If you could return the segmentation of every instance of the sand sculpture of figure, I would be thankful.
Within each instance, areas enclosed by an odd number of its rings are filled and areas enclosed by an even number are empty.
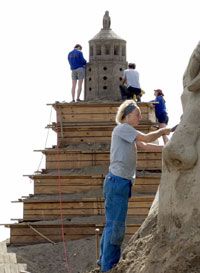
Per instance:
[[[109,30],[110,29],[111,21],[109,14],[109,11],[106,11],[103,17],[103,29],[105,30]]]
[[[183,83],[184,89],[182,97],[183,113],[181,120],[172,137],[163,150],[163,166],[160,187],[148,216],[141,227],[136,234],[132,237],[123,253],[120,261],[111,273],[172,273],[176,272],[181,273],[200,273],[200,172],[200,41],[192,54],[183,78]]]
[[[194,213],[200,215],[200,185],[199,181],[200,169],[200,164],[199,160],[200,156],[200,41],[192,54],[183,78],[184,91],[182,97],[183,115],[179,124],[170,142],[163,151],[164,166],[163,175],[160,191],[160,202],[159,207],[160,211],[159,216],[159,221],[162,229],[170,231],[172,229],[176,230],[184,227],[188,221],[193,221]],[[165,183],[167,176],[169,182]],[[167,205],[169,209],[163,209]]]

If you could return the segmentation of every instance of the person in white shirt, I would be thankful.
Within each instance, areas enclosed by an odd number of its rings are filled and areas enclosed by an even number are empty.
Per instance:
[[[136,66],[134,63],[129,63],[128,65],[128,69],[124,70],[123,79],[122,83],[127,85],[127,98],[133,98],[134,94],[136,96],[137,102],[140,102],[141,100],[142,92],[140,86],[139,78],[139,74],[138,71],[135,70]]]

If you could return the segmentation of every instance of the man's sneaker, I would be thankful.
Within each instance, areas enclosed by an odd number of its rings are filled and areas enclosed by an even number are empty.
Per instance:
[[[83,102],[83,100],[77,99],[76,102]]]
[[[99,258],[96,262],[96,265],[100,267],[101,267],[101,264]]]

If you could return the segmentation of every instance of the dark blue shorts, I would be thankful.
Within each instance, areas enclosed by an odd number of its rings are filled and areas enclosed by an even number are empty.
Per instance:
[[[167,114],[165,113],[161,113],[163,114],[156,115],[156,117],[159,123],[169,124],[168,123],[169,119]]]

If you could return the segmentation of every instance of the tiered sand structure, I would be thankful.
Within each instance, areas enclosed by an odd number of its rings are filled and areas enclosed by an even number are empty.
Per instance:
[[[32,244],[46,242],[58,242],[63,239],[61,232],[61,225],[64,229],[64,239],[68,240],[81,238],[95,234],[95,228],[99,227],[101,231],[104,223],[104,207],[102,193],[102,184],[109,165],[109,152],[111,132],[115,125],[114,122],[116,111],[119,104],[118,102],[92,103],[78,103],[74,104],[66,103],[55,103],[53,106],[57,114],[57,122],[50,125],[57,133],[57,145],[41,151],[45,156],[46,160],[46,168],[40,172],[29,176],[34,182],[34,193],[28,197],[18,200],[23,202],[23,219],[19,219],[19,223],[10,225],[11,232],[10,243],[16,245]],[[133,189],[134,194],[129,203],[127,234],[132,235],[139,227],[147,215],[159,183],[161,171],[161,153],[157,152],[149,152],[139,151],[138,155],[137,172],[137,179]],[[144,132],[149,132],[153,127],[155,120],[154,112],[148,103],[141,103],[140,106],[143,114],[143,118],[138,128]]]

